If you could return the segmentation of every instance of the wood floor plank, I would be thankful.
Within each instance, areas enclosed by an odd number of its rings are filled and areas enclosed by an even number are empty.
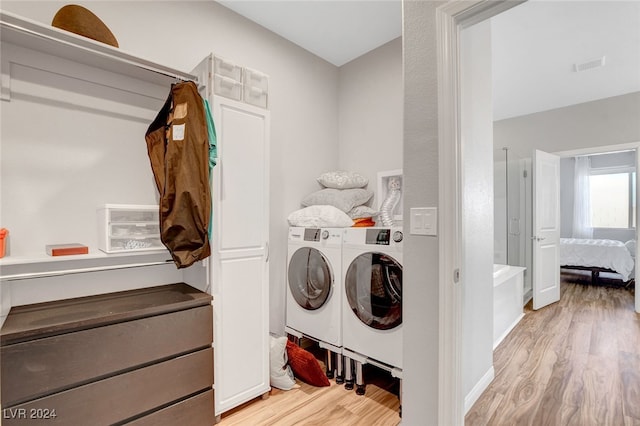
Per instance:
[[[628,319],[621,319],[615,324],[617,325],[616,336],[618,341],[617,344],[620,351],[640,355],[640,315],[633,313],[633,306],[629,306],[624,312],[630,312],[635,315]]]
[[[257,399],[239,408],[223,414],[220,426],[291,426],[295,425],[314,426],[337,425],[370,426],[394,426],[400,424],[399,407],[400,403],[398,397],[393,393],[374,384],[367,384],[365,396],[359,396],[352,390],[346,390],[343,385],[338,385],[332,379],[329,387],[314,387],[298,380],[299,388],[286,391],[274,389],[270,392],[270,397],[266,399]]]
[[[640,425],[640,355],[621,351],[618,358],[620,375],[622,384],[622,393],[623,413],[627,419],[634,420]]]
[[[589,355],[586,368],[583,373],[584,387],[584,393],[583,402],[581,408],[581,416],[582,424],[607,425],[620,425],[624,423],[622,410],[621,385],[619,371],[617,362],[612,362],[610,358],[592,355]]]
[[[494,351],[494,380],[466,415],[465,422],[469,426],[500,425],[599,426],[640,425],[640,353],[640,315],[634,311],[634,294],[626,288],[594,286],[562,281],[560,302],[536,311],[532,311],[530,303],[525,309],[525,316],[521,321]]]
[[[502,394],[495,392],[489,393],[480,397],[474,406],[474,410],[470,412],[466,419],[466,425],[471,425],[476,426],[487,425],[492,417],[493,417],[499,405],[504,397]]]

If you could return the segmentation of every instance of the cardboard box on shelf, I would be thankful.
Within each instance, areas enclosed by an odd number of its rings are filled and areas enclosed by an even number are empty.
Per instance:
[[[75,255],[82,254],[88,254],[88,247],[84,245],[77,243],[70,243],[66,244],[62,244],[46,245],[46,251],[48,255],[53,256]]]

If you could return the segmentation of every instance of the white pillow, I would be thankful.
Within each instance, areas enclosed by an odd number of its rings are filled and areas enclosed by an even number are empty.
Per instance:
[[[289,390],[295,387],[296,385],[293,373],[288,363],[286,348],[287,336],[278,337],[270,336],[270,382],[271,386],[284,390]]]
[[[625,245],[633,258],[634,257],[635,259],[636,253],[636,244],[637,246],[636,240],[630,240],[625,243]]]
[[[357,206],[365,204],[373,195],[372,191],[360,188],[355,189],[342,189],[344,190],[330,188],[326,188],[312,193],[303,198],[301,203],[305,206],[320,205],[331,205],[336,207],[344,212],[348,212]]]
[[[289,226],[312,227],[351,227],[353,224],[353,220],[345,213],[336,207],[328,205],[314,205],[292,212],[288,217]]]
[[[368,206],[361,205],[353,208],[346,214],[352,219],[356,219],[376,216],[380,213],[378,211]]]
[[[368,184],[368,178],[355,172],[343,171],[334,171],[330,172],[327,172],[318,177],[317,180],[321,185],[327,188],[341,189],[362,188]]]

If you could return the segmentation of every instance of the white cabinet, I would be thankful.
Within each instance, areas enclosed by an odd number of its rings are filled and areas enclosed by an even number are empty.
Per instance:
[[[212,186],[213,196],[213,222],[212,255],[209,263],[212,294],[214,298],[215,411],[217,415],[269,391],[269,289],[268,236],[269,214],[269,149],[270,119],[268,110],[215,94],[213,56],[209,56],[194,71],[202,82],[206,82],[207,97],[212,107],[218,141],[218,163],[214,170]]]

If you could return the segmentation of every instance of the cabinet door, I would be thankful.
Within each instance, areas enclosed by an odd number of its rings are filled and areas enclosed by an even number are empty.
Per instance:
[[[218,165],[214,168],[213,185],[214,215],[213,254],[210,266],[212,291],[214,297],[215,409],[217,415],[270,390],[269,377],[269,336],[268,332],[269,306],[268,266],[269,182],[269,111],[218,96],[213,99],[213,112],[218,138]]]

